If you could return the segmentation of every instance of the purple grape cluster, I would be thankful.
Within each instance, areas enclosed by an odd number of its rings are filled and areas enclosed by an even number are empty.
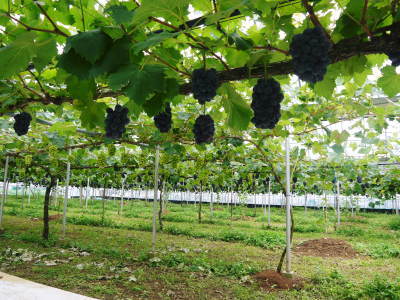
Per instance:
[[[194,98],[197,99],[200,104],[204,104],[212,100],[216,95],[216,91],[218,87],[218,78],[217,71],[213,68],[207,70],[205,69],[197,69],[193,71],[192,78],[192,89]]]
[[[125,107],[120,106],[118,103],[113,111],[111,108],[107,108],[107,116],[105,120],[105,124],[106,136],[107,138],[116,139],[121,138],[122,134],[124,133],[126,129],[125,127],[130,121],[128,117],[128,114],[129,110]]]
[[[302,80],[311,83],[315,83],[322,80],[327,71],[327,67],[330,63],[329,52],[332,46],[331,42],[328,39],[321,28],[317,27],[311,29],[307,29],[302,33],[294,36],[291,43],[289,52],[293,58],[292,63],[293,61],[294,73]]]
[[[252,100],[251,107],[254,113],[254,116],[251,120],[252,124],[253,122],[257,128],[268,129],[273,129],[278,122],[280,118],[280,104],[284,97],[279,83],[272,78],[267,79],[261,78],[257,82],[253,89]]]
[[[27,134],[32,118],[30,114],[26,112],[24,112],[14,115],[15,122],[13,127],[18,136],[21,136]]]
[[[171,129],[172,123],[172,115],[171,110],[170,103],[167,103],[166,107],[164,111],[154,116],[154,123],[161,133],[165,133],[169,131]]]
[[[196,145],[197,144],[210,143],[213,141],[213,137],[215,132],[215,129],[214,122],[210,115],[200,115],[196,120],[193,128],[193,132],[195,136]]]
[[[400,50],[398,50],[389,52],[386,53],[389,58],[391,61],[392,66],[396,67],[400,65]]]

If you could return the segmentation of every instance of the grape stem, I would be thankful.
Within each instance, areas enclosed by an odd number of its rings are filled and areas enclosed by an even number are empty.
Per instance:
[[[280,52],[286,55],[287,56],[289,56],[290,55],[288,51],[282,49],[269,45],[265,46],[256,46],[252,48],[255,49],[265,49],[267,50]]]
[[[211,53],[210,54],[220,61],[223,66],[224,66],[226,70],[230,70],[229,66],[227,64],[219,55],[214,52],[207,46],[202,42],[200,41],[190,33],[186,32],[183,32],[184,34],[198,44],[202,49],[207,51]],[[158,18],[153,17],[149,17],[149,19],[153,21],[168,27],[175,30],[176,31],[180,31],[179,28],[168,23],[158,19]]]
[[[311,20],[314,25],[315,26],[321,28],[328,39],[332,44],[333,42],[330,36],[320,22],[314,11],[314,7],[309,4],[308,0],[302,0],[302,4],[305,8],[306,9]]]
[[[49,21],[52,25],[54,29],[54,32],[64,36],[64,37],[68,37],[68,35],[59,29],[59,28],[49,15],[47,13],[43,7],[36,1],[35,3],[39,8],[43,14]]]
[[[360,25],[364,32],[371,38],[373,35],[371,31],[369,29],[367,25],[362,23],[353,16],[347,12],[346,11],[340,3],[339,1],[335,1],[338,5],[340,7],[343,9],[345,14],[357,24]],[[366,7],[364,4],[364,8],[366,11]]]
[[[69,36],[65,33],[61,31],[56,31],[54,28],[53,30],[49,29],[45,29],[41,28],[33,27],[24,23],[18,19],[12,16],[10,13],[6,12],[5,15],[12,20],[21,25],[27,30],[30,31],[34,31],[45,32],[60,35],[66,37],[68,37]]]

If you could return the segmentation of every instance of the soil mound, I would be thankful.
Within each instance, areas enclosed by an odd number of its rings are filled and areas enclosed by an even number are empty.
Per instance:
[[[295,247],[294,247],[293,251],[296,253],[310,256],[329,257],[355,258],[358,254],[352,247],[348,242],[342,240],[329,238],[323,238],[321,239],[309,240],[302,243]]]
[[[300,278],[292,277],[287,277],[284,275],[273,270],[265,270],[254,275],[254,278],[260,283],[261,287],[267,290],[286,290],[293,289],[300,290],[304,285],[304,280]]]

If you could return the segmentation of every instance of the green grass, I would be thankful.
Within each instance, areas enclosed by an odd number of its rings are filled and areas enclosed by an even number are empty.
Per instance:
[[[10,197],[5,205],[4,232],[0,237],[0,266],[2,271],[60,288],[102,299],[335,299],[400,299],[399,281],[400,275],[400,236],[398,216],[373,213],[362,213],[352,218],[349,212],[343,211],[342,225],[335,230],[335,212],[329,209],[326,221],[322,211],[294,209],[294,221],[295,225],[294,244],[310,239],[330,237],[349,241],[361,255],[353,259],[309,257],[295,254],[293,258],[293,269],[297,275],[307,279],[305,288],[299,291],[268,292],[261,289],[252,279],[252,274],[262,270],[275,268],[285,243],[285,211],[279,208],[272,208],[270,228],[261,208],[234,207],[232,218],[229,206],[216,206],[211,218],[208,204],[203,206],[202,224],[197,221],[197,206],[191,205],[168,204],[163,217],[164,230],[157,234],[157,252],[151,253],[151,232],[152,204],[141,201],[126,202],[122,215],[118,215],[119,201],[106,201],[105,217],[102,219],[102,201],[90,201],[88,209],[84,209],[77,199],[70,200],[68,206],[68,231],[66,237],[62,237],[60,220],[51,221],[51,237],[48,242],[41,239],[42,222],[35,218],[41,218],[43,200],[33,200],[22,209],[21,200]],[[52,204],[50,215],[60,214],[61,205]],[[49,261],[54,261],[56,265],[46,266]]]

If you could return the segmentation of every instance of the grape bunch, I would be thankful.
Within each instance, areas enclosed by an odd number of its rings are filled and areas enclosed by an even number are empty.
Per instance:
[[[392,66],[396,67],[400,65],[400,52],[399,50],[395,50],[395,51],[388,52],[386,53],[389,58],[391,61]]]
[[[32,155],[26,155],[24,158],[25,165],[27,166],[31,165],[32,161]]]
[[[108,155],[110,156],[114,156],[116,153],[116,148],[114,144],[109,144],[107,145]]]
[[[106,154],[102,152],[101,154],[100,152],[97,158],[97,162],[99,166],[106,166],[107,164],[107,158]]]
[[[214,122],[210,115],[200,115],[196,120],[193,128],[193,132],[195,136],[195,138],[196,144],[211,143],[213,140],[214,133],[215,131]]]
[[[122,134],[126,131],[125,126],[129,123],[128,112],[129,112],[127,108],[117,104],[114,110],[110,109],[112,108],[107,108],[107,116],[105,120],[106,137],[108,138],[115,139],[121,138]]]
[[[195,99],[197,99],[200,104],[204,104],[212,100],[216,96],[216,92],[218,85],[218,78],[217,71],[213,68],[207,70],[202,68],[203,69],[197,69],[193,71],[192,76],[192,85],[193,95]]]
[[[166,107],[164,111],[154,116],[154,123],[161,133],[165,133],[169,131],[171,129],[172,123],[172,115],[171,110],[170,103],[167,103]]]
[[[331,48],[331,43],[325,35],[322,29],[318,27],[310,29],[306,29],[302,34],[298,34],[294,36],[291,43],[289,52],[293,58],[292,63],[293,61],[294,72],[300,79],[311,83],[315,83],[322,80],[327,70],[327,66],[330,64],[329,51]]]
[[[18,136],[20,136],[24,135],[28,132],[31,120],[32,120],[32,118],[30,114],[26,112],[24,112],[14,115],[15,122],[13,127]]]
[[[252,100],[251,107],[254,113],[254,116],[251,120],[252,124],[253,122],[257,128],[268,129],[273,129],[278,122],[280,118],[280,104],[284,97],[279,83],[272,78],[266,79],[261,78],[257,82],[253,89]]]
[[[52,144],[51,143],[48,147],[48,151],[49,155],[51,158],[55,158],[57,156],[58,150],[57,146],[56,146]]]

